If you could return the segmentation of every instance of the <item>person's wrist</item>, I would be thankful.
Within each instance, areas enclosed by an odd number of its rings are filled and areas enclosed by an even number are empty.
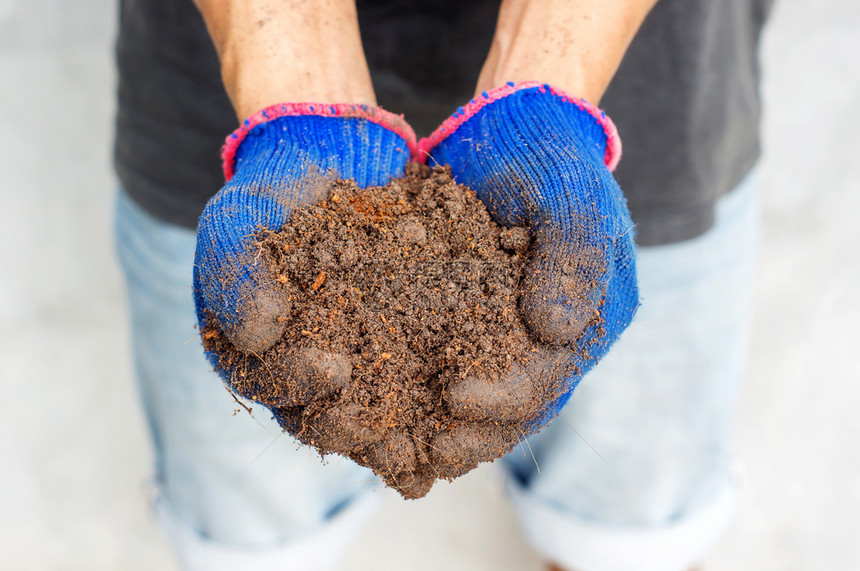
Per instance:
[[[287,102],[342,103],[361,104],[375,106],[377,102],[370,78],[353,72],[333,70],[310,72],[288,71],[270,58],[254,60],[240,57],[228,49],[222,56],[222,79],[228,95],[240,120],[248,118],[259,110],[278,104]],[[295,81],[296,76],[306,76],[309,81]]]
[[[375,105],[376,101],[362,45],[354,0],[328,0],[324,2],[306,2],[302,0],[194,0],[202,15],[221,63],[222,81],[239,119],[244,119],[260,109],[283,102],[355,103]]]
[[[547,83],[572,95],[597,105],[615,73],[627,48],[646,15],[657,0],[626,0],[622,2],[601,2],[597,0],[570,0],[563,2],[552,0],[504,0],[500,7],[495,36],[481,75],[476,93],[486,91],[510,81],[517,83],[532,81]]]
[[[572,62],[563,68],[557,67],[544,67],[540,65],[520,64],[505,64],[489,61],[482,70],[476,88],[475,97],[503,86],[508,83],[520,84],[537,82],[551,85],[571,96],[582,99],[596,105],[602,97],[606,87],[603,83],[589,76],[583,66],[579,66]]]

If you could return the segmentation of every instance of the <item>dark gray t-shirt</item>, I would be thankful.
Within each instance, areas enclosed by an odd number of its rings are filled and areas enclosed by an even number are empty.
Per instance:
[[[627,197],[641,245],[665,244],[696,236],[711,227],[716,199],[739,183],[759,157],[759,111],[757,48],[760,32],[772,0],[661,0],[643,24],[600,104],[617,124],[623,144],[623,156],[615,175]],[[218,151],[224,139],[239,123],[222,86],[217,57],[201,17],[191,0],[121,0],[118,44],[119,90],[115,163],[122,186],[143,209],[164,220],[193,229],[207,199],[223,185]],[[393,112],[404,113],[420,137],[427,134],[456,108],[470,98],[494,30],[499,1],[425,0],[359,0],[357,4],[364,46],[380,105]]]

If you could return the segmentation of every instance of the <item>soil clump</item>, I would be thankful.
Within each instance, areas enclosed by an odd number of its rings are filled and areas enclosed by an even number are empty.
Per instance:
[[[531,240],[527,228],[506,229],[494,223],[474,192],[453,182],[448,168],[411,165],[405,176],[385,186],[361,190],[351,181],[336,181],[324,201],[292,212],[289,224],[278,232],[260,231],[254,244],[270,275],[270,283],[283,307],[279,319],[288,325],[279,343],[259,354],[242,353],[234,347],[213,320],[201,331],[205,348],[219,355],[219,365],[236,394],[266,405],[286,430],[323,454],[340,453],[370,468],[406,498],[423,497],[438,478],[451,479],[508,452],[521,438],[537,395],[504,380],[513,367],[522,367],[541,350],[525,328],[518,309],[517,291],[524,277]],[[482,394],[455,394],[466,377],[486,380],[487,392],[521,390],[521,410],[496,416],[468,408],[480,405]]]

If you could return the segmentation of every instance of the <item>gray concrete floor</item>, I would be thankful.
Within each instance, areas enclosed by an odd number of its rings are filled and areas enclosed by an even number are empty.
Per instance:
[[[113,183],[109,153],[113,107],[112,37],[116,15],[113,1],[0,0],[0,267],[0,451],[0,568],[14,570],[144,570],[176,568],[146,506],[150,452],[131,380],[125,314],[120,277],[113,258],[110,229]],[[778,2],[764,45],[765,85],[764,230],[748,380],[739,416],[737,449],[746,471],[744,500],[733,527],[706,562],[705,570],[860,570],[860,454],[860,382],[860,252],[860,160],[856,155],[860,118],[860,4],[846,0]],[[453,484],[437,486],[426,501],[405,503],[388,493],[384,509],[351,552],[345,570],[539,570],[539,560],[520,537],[489,466]]]

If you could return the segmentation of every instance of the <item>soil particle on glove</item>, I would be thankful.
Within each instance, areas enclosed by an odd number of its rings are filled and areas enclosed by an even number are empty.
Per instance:
[[[524,275],[530,239],[526,228],[505,229],[495,224],[474,192],[453,182],[448,168],[412,165],[404,178],[392,180],[387,186],[361,190],[351,181],[336,181],[323,202],[292,212],[290,223],[279,232],[261,231],[255,246],[271,272],[270,286],[281,301],[286,332],[278,343],[261,353],[247,354],[237,351],[213,322],[203,329],[204,347],[219,354],[220,364],[236,394],[268,406],[285,429],[322,453],[340,453],[372,469],[406,498],[425,496],[437,478],[451,479],[507,452],[522,435],[521,415],[529,414],[527,401],[516,415],[476,420],[449,407],[447,391],[468,377],[486,380],[488,388],[496,385],[512,367],[525,365],[538,348],[525,329],[517,307],[517,290]],[[451,402],[471,401],[456,390]],[[537,398],[524,390],[522,399]]]

